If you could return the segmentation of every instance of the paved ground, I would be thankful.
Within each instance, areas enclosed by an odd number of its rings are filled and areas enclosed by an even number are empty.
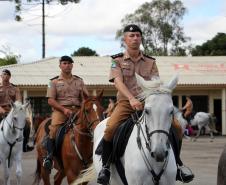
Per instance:
[[[187,140],[183,140],[182,158],[185,164],[191,168],[195,175],[195,179],[188,185],[215,185],[217,177],[217,168],[219,157],[223,149],[223,147],[226,143],[226,137],[219,137],[215,138],[214,142],[210,142],[210,139],[206,137],[202,137],[196,142],[191,142]],[[24,153],[23,158],[23,172],[22,185],[31,185],[33,180],[33,175],[36,167],[35,160],[35,152],[30,152],[28,153]],[[0,185],[4,184],[3,183],[2,166],[0,172]],[[12,185],[15,185],[15,173],[13,173],[11,183],[12,181]],[[63,185],[67,185],[66,181],[64,181]],[[177,185],[183,184],[181,183],[177,183]],[[95,183],[90,183],[93,185]]]

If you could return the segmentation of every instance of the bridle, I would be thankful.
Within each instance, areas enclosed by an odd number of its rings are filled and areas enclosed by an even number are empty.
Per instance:
[[[73,130],[75,130],[78,134],[88,136],[91,140],[92,142],[93,138],[93,132],[92,127],[97,121],[100,122],[99,116],[97,114],[97,119],[93,120],[90,119],[88,113],[87,113],[85,108],[85,104],[89,101],[95,102],[97,100],[93,99],[87,99],[82,108],[80,110],[75,116],[78,116],[81,112],[84,116],[84,120],[83,120],[86,124],[88,131],[89,132],[82,131],[76,126],[83,123],[79,123],[77,119],[75,124],[72,124],[72,138],[75,138],[75,134]],[[88,167],[87,166],[92,158],[92,154],[88,159],[89,160],[85,160],[81,153],[80,154],[79,149],[76,143],[75,139],[71,139],[72,145],[73,145],[76,152],[79,158],[82,162],[84,167]]]
[[[96,122],[100,122],[99,116],[97,114],[97,119],[91,120],[91,117],[90,119],[88,113],[85,109],[85,105],[88,101],[90,101],[94,102],[97,100],[93,99],[88,99],[88,100],[87,99],[85,103],[84,101],[84,106],[83,104],[84,108],[83,106],[80,110],[84,116],[85,119],[83,120],[86,124],[88,131],[88,133],[80,130],[76,127],[76,125],[82,124],[80,123],[75,123],[75,125],[74,129],[80,134],[82,135],[86,135],[92,138],[91,139],[93,138],[93,132],[92,127]],[[79,111],[78,114],[76,115],[79,115]]]
[[[19,127],[15,126],[13,117],[14,116],[11,116],[12,123],[12,127],[11,125],[7,119],[7,115],[2,121],[2,125],[1,129],[4,140],[6,141],[10,148],[9,153],[7,158],[8,160],[8,168],[10,165],[10,159],[12,152],[12,150],[16,143],[24,141],[23,140],[23,135],[15,139],[16,140],[12,142],[8,141],[8,140],[5,135],[4,130],[4,125],[5,123],[10,127],[8,128],[12,130],[16,130],[16,129],[22,132],[23,131],[25,126],[23,127]],[[14,110],[12,108],[12,114],[13,115]]]

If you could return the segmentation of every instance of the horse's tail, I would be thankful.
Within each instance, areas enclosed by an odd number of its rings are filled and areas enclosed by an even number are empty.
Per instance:
[[[41,165],[38,159],[37,158],[36,165],[35,178],[33,184],[31,185],[39,184],[39,183],[41,179]]]
[[[92,181],[96,179],[96,173],[93,162],[87,169],[81,171],[79,176],[78,177],[71,185],[77,185],[87,182]]]

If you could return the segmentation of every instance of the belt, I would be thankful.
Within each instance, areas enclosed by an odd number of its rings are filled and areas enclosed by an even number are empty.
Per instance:
[[[82,106],[74,105],[64,105],[64,107],[70,108],[74,109],[79,108]]]

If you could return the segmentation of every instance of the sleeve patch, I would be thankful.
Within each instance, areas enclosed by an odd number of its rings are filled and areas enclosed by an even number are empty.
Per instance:
[[[116,61],[114,60],[112,60],[111,68],[116,68]]]
[[[51,81],[49,81],[48,88],[52,87],[51,86]]]

